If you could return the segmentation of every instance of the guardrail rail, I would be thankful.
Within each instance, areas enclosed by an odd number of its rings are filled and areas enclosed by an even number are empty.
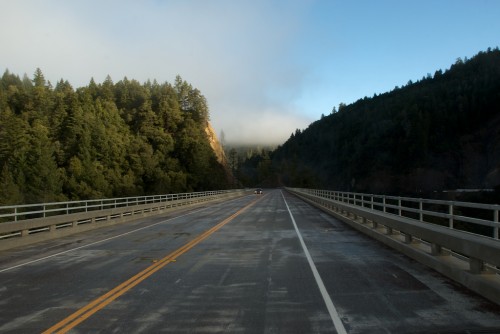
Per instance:
[[[337,217],[356,229],[388,245],[447,276],[500,305],[500,264],[499,215],[500,205],[389,196],[313,189],[287,188],[287,190]]]
[[[21,246],[49,239],[55,238],[122,222],[141,217],[162,213],[166,210],[187,205],[244,195],[249,192],[247,190],[238,189],[234,190],[224,190],[186,193],[146,196],[76,201],[45,203],[20,205],[0,206],[0,250]]]

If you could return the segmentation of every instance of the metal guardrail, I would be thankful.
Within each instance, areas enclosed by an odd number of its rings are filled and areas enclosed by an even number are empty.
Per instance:
[[[232,192],[234,190],[221,190],[217,191],[213,191],[186,193],[160,195],[103,199],[78,201],[58,202],[33,204],[4,206],[0,206],[0,222],[25,220],[35,218],[46,217],[69,214],[124,207],[153,203],[157,203],[211,196],[218,195]]]
[[[392,214],[417,220],[423,222],[442,226],[446,226],[451,229],[458,230],[490,237],[494,239],[499,239],[499,232],[500,226],[499,217],[500,205],[425,199],[419,198],[399,197],[369,194],[344,192],[310,189],[297,189],[291,189],[293,190],[332,200],[339,202]]]
[[[500,244],[498,236],[499,223],[498,218],[499,205],[446,201],[354,193],[310,189],[286,188],[292,193],[332,214],[357,230],[385,244],[452,279],[500,305]]]
[[[173,208],[242,195],[249,191],[239,189],[234,190],[226,190],[160,195],[92,200],[21,205],[0,207],[0,250],[30,244],[36,242],[55,238],[118,223],[127,221],[135,218],[158,214]]]

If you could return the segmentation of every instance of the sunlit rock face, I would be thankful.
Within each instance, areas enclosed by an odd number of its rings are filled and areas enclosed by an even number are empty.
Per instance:
[[[234,179],[230,168],[229,167],[227,159],[223,148],[221,143],[220,143],[214,130],[210,123],[211,122],[206,122],[205,132],[207,135],[211,147],[215,153],[218,162],[223,165],[225,169],[227,174],[228,180]]]

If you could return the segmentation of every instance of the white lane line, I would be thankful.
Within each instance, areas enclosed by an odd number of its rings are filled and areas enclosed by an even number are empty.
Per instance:
[[[200,209],[181,216],[174,217],[166,220],[161,221],[157,223],[140,228],[130,231],[111,237],[91,243],[54,254],[34,260],[30,261],[14,266],[0,270],[0,273],[34,263],[38,262],[54,257],[87,247],[98,244],[108,241],[130,234],[159,225],[177,218],[179,218],[195,213],[204,209]]]
[[[334,305],[329,295],[318,271],[314,263],[306,245],[298,228],[292,213],[282,192],[281,193],[284,201],[287,208],[296,232],[313,274],[317,284],[325,303],[327,308],[336,330],[340,334],[347,334],[346,330]]]
[[[44,257],[34,260],[22,263],[8,268],[0,269],[0,273],[4,272],[35,263],[54,257],[87,247],[106,242],[124,236],[146,229],[168,222],[175,219],[184,217],[201,211],[207,210],[211,207],[205,207],[207,208],[202,208],[188,213],[165,220],[140,228],[121,234],[88,244],[57,253]],[[227,202],[231,202],[238,199],[236,199]]]

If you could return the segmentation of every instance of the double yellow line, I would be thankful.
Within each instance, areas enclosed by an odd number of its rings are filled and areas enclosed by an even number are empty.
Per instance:
[[[108,292],[77,311],[45,331],[41,334],[56,333],[66,333],[73,328],[85,320],[140,283],[168,264],[175,261],[177,257],[185,253],[204,240],[256,203],[260,199],[256,199],[249,204],[238,211],[215,226],[200,235],[175,251],[169,254],[160,260],[132,277]]]

